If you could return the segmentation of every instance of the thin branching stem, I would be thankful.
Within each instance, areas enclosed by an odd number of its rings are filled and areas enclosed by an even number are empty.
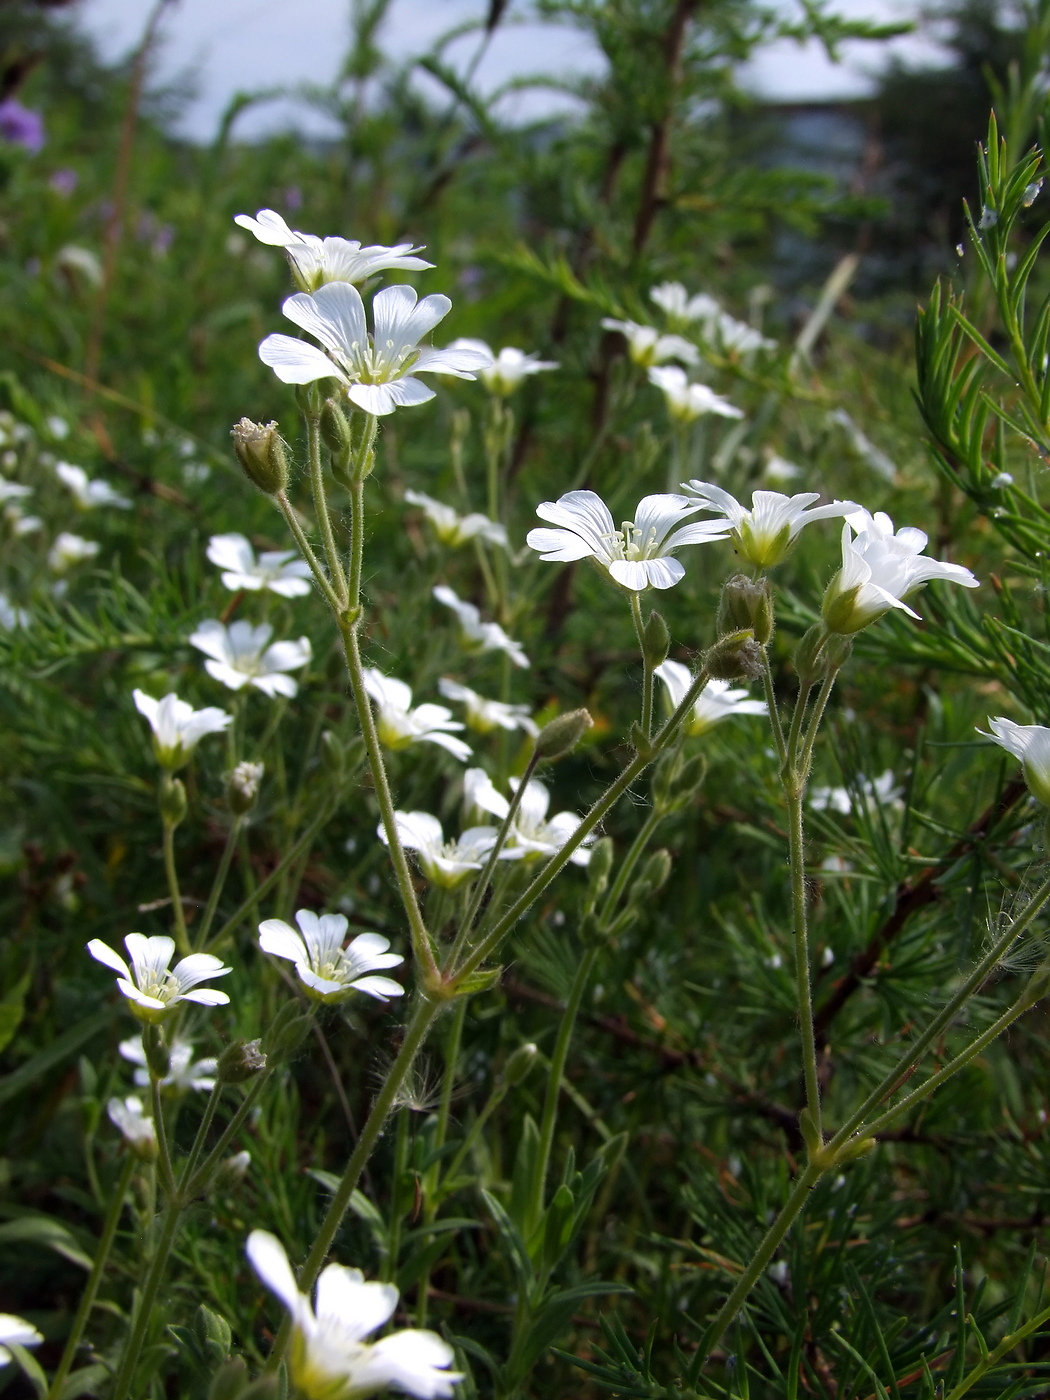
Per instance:
[[[168,887],[173,909],[173,930],[177,949],[180,957],[188,956],[191,950],[178,878],[174,847],[174,834],[176,824],[164,817],[163,822],[163,858]],[[164,781],[171,782],[170,778],[166,775]]]
[[[207,940],[229,872],[233,858],[238,846],[242,817],[235,817],[229,829],[218,868],[215,875],[195,943],[195,951],[200,951],[206,946]]]
[[[641,727],[646,737],[651,735],[653,711],[654,670],[651,658],[645,643],[644,624],[642,618],[639,594],[634,591],[631,596],[632,617],[643,662],[643,687],[641,717]]]

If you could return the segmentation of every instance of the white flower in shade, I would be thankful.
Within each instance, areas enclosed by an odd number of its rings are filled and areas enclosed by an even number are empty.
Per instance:
[[[269,645],[273,629],[268,623],[254,627],[245,620],[236,621],[228,627],[216,619],[203,621],[189,639],[189,643],[208,657],[204,667],[212,677],[236,692],[249,684],[271,697],[279,694],[292,699],[297,693],[298,683],[285,673],[302,668],[311,659],[312,651],[309,639],[304,636],[295,641],[284,641]]]
[[[875,779],[871,781],[862,774],[858,774],[853,788],[829,786],[818,786],[811,789],[808,802],[814,810],[834,812],[843,815],[850,815],[855,809],[855,798],[858,794],[864,806],[869,812],[881,807],[901,807],[902,787],[897,784],[892,770],[888,769]]]
[[[319,1273],[313,1303],[299,1289],[282,1244],[270,1233],[256,1229],[249,1235],[246,1253],[258,1276],[288,1309],[293,1330],[288,1363],[292,1387],[307,1400],[360,1400],[390,1388],[423,1400],[446,1400],[464,1375],[448,1370],[455,1356],[451,1347],[434,1332],[411,1329],[394,1332],[371,1344],[364,1339],[391,1319],[400,1296],[395,1285],[366,1281],[360,1271],[332,1263]]]
[[[898,474],[893,460],[865,435],[845,409],[837,409],[828,414],[829,421],[841,427],[848,437],[855,452],[880,476],[892,483]]]
[[[759,350],[772,350],[776,348],[776,342],[762,335],[758,330],[722,311],[705,327],[705,337],[713,342],[725,351],[741,357],[745,357]]]
[[[224,586],[233,591],[239,590],[254,591],[266,590],[286,598],[305,596],[311,589],[309,565],[292,551],[264,551],[256,559],[253,548],[245,536],[238,533],[211,536],[207,550],[207,559],[224,571],[221,576]]]
[[[464,761],[472,755],[469,745],[454,735],[464,728],[463,724],[452,719],[452,712],[444,706],[428,703],[412,708],[412,691],[407,684],[398,679],[385,676],[375,668],[365,668],[364,673],[365,687],[376,706],[377,731],[381,742],[392,750],[404,749],[415,743],[431,742],[444,748],[460,761]]]
[[[286,253],[296,284],[309,293],[327,282],[361,283],[380,270],[423,270],[434,266],[414,255],[423,250],[407,243],[391,246],[373,245],[362,247],[359,241],[335,237],[322,238],[290,229],[283,217],[271,209],[262,209],[254,217],[242,214],[235,216],[234,222],[251,233],[262,243],[282,248]]]
[[[663,283],[651,289],[650,299],[662,309],[671,320],[682,323],[698,322],[711,323],[722,313],[722,308],[716,299],[705,293],[690,295],[682,283],[675,281]]]
[[[665,590],[680,581],[686,571],[672,554],[685,545],[727,538],[728,531],[716,521],[693,522],[676,529],[680,521],[700,508],[697,503],[682,495],[664,494],[647,496],[640,501],[633,520],[624,522],[621,530],[616,528],[608,507],[594,491],[580,490],[567,492],[556,502],[542,502],[537,508],[536,515],[560,528],[531,530],[526,541],[545,561],[564,562],[590,557],[620,586],[635,592],[651,587]]]
[[[430,814],[423,812],[395,812],[399,840],[403,846],[416,852],[419,864],[426,878],[434,884],[446,889],[458,888],[473,872],[480,870],[496,839],[496,829],[490,826],[471,827],[456,840],[446,842],[440,821]],[[388,844],[385,828],[380,824],[376,832],[384,844]]]
[[[374,336],[368,334],[363,301],[355,287],[346,282],[330,282],[312,294],[298,293],[284,302],[283,314],[322,343],[328,354],[305,341],[279,334],[269,335],[259,346],[259,356],[284,383],[301,384],[332,377],[342,381],[351,402],[376,417],[392,413],[397,407],[419,405],[434,397],[434,392],[413,376],[422,373],[443,373],[470,380],[488,362],[478,351],[422,348],[419,343],[452,309],[448,296],[433,294],[418,302],[415,290],[402,284],[381,289],[373,299]]]
[[[171,692],[159,701],[137,689],[132,692],[136,709],[149,721],[153,734],[154,751],[158,761],[164,767],[172,771],[181,767],[187,762],[200,739],[209,734],[224,732],[232,722],[232,717],[218,707],[207,707],[198,711]]]
[[[450,345],[449,349],[470,349],[486,356],[489,362],[486,366],[479,368],[477,376],[492,393],[505,397],[516,391],[527,377],[559,368],[558,362],[542,361],[535,353],[527,353],[515,347],[503,347],[496,355],[485,341],[471,338],[459,338]]]
[[[783,485],[802,476],[803,472],[799,466],[773,453],[767,460],[762,470],[762,479],[770,485]]]
[[[920,617],[903,600],[929,582],[940,579],[976,589],[980,581],[964,566],[921,557],[928,541],[925,532],[913,527],[904,527],[895,533],[891,517],[879,511],[874,517],[860,508],[848,516],[842,532],[842,566],[829,585],[822,604],[824,623],[830,632],[849,635],[870,624],[892,609],[900,609],[915,619]]]
[[[100,545],[70,532],[60,532],[54,541],[48,554],[48,563],[52,572],[62,574],[79,563],[93,558],[100,552]]]
[[[445,585],[438,585],[432,589],[434,598],[454,612],[460,623],[462,644],[468,650],[477,652],[500,651],[506,653],[514,665],[526,669],[530,663],[521,646],[509,636],[499,624],[492,622],[483,622],[476,606],[460,599],[453,590]]]
[[[601,323],[604,329],[620,332],[626,339],[631,360],[637,365],[646,368],[674,359],[693,366],[699,362],[700,356],[696,346],[677,334],[662,334],[656,328],[639,324],[633,321],[604,318]]]
[[[819,500],[819,493],[801,493],[789,497],[780,493],[758,490],[753,492],[751,510],[742,505],[727,491],[716,485],[695,479],[681,485],[683,490],[693,496],[703,509],[716,512],[728,519],[732,526],[734,545],[738,553],[749,562],[760,568],[771,568],[785,558],[801,530],[812,521],[848,515],[858,509],[854,502],[838,502],[813,508],[813,503]]]
[[[216,989],[199,987],[200,982],[226,975],[232,971],[215,956],[203,953],[191,954],[171,968],[170,963],[175,951],[175,941],[166,935],[145,936],[140,933],[131,933],[123,939],[131,962],[131,968],[118,953],[99,939],[93,939],[85,946],[93,958],[118,973],[117,987],[127,999],[134,1014],[144,1021],[155,1024],[165,1019],[179,1002],[185,1001],[207,1006],[226,1005],[229,1001],[227,994]]]
[[[565,810],[547,819],[550,797],[547,786],[532,778],[528,783],[499,859],[531,861],[548,858],[556,854],[580,826],[581,817]],[[476,809],[488,812],[503,821],[510,810],[508,800],[497,790],[483,769],[467,769],[464,778],[464,802],[468,810]],[[569,858],[572,864],[586,867],[592,854],[587,848],[596,838],[592,831]],[[517,792],[521,780],[510,778],[511,792]]]
[[[373,975],[377,970],[395,967],[403,962],[403,956],[388,952],[390,941],[377,933],[363,933],[343,947],[349,921],[341,914],[317,914],[301,908],[295,915],[301,934],[280,919],[268,919],[259,924],[259,947],[265,952],[292,962],[308,996],[320,1002],[332,1003],[344,1000],[354,992],[362,992],[381,1001],[404,994],[401,985],[387,977]]]
[[[31,620],[30,611],[13,605],[6,592],[0,590],[0,629],[9,630],[28,626]]]
[[[685,726],[686,732],[692,735],[704,733],[717,723],[734,715],[756,715],[768,713],[765,701],[751,699],[746,689],[733,689],[729,681],[713,679],[707,682],[694,703],[692,716]],[[687,666],[672,660],[666,660],[653,671],[664,684],[672,710],[676,709],[686,696],[695,679]]]
[[[121,1133],[130,1150],[137,1156],[147,1161],[155,1161],[158,1154],[158,1144],[154,1120],[145,1113],[143,1101],[135,1095],[125,1098],[111,1097],[107,1104],[107,1115]],[[143,1084],[150,1083],[148,1072],[144,1072]]]
[[[110,506],[122,509],[129,509],[132,503],[129,499],[113,489],[108,483],[101,479],[90,479],[83,468],[60,460],[55,465],[55,473],[68,488],[81,509],[90,509],[101,506]]]
[[[743,417],[742,411],[718,395],[705,384],[689,382],[686,372],[678,366],[655,366],[648,371],[649,381],[664,393],[666,403],[670,416],[677,421],[689,423],[706,414],[738,419]]]
[[[193,1091],[209,1092],[215,1087],[217,1068],[217,1058],[210,1057],[194,1060],[192,1042],[176,1037],[169,1048],[169,1072],[160,1082],[161,1087],[177,1094]],[[121,1057],[136,1066],[133,1077],[137,1086],[145,1087],[151,1084],[145,1049],[141,1037],[131,1037],[119,1043],[118,1049]]]
[[[408,503],[422,508],[442,543],[452,546],[462,545],[476,538],[506,548],[509,543],[505,526],[476,511],[461,517],[453,508],[423,493],[407,489],[404,499]]]
[[[990,733],[985,735],[1021,761],[1026,784],[1032,794],[1042,805],[1050,806],[1050,728],[1038,725],[1020,725],[1005,717],[989,718]]]
[[[13,1358],[9,1346],[14,1345],[25,1347],[35,1347],[44,1341],[43,1335],[31,1324],[15,1315],[0,1313],[0,1366],[7,1365]]]
[[[0,504],[24,499],[32,494],[32,487],[0,478]]]
[[[43,526],[43,519],[37,515],[26,515],[16,503],[9,503],[3,510],[4,519],[10,526],[14,535],[20,537],[39,531]]]
[[[529,705],[508,703],[484,698],[472,689],[449,678],[440,678],[439,691],[446,698],[465,705],[467,727],[479,733],[490,733],[498,729],[509,731],[520,729],[533,736],[539,733],[538,727],[530,717]]]

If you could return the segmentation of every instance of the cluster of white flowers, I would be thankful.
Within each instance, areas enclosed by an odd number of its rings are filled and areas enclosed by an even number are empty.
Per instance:
[[[526,785],[520,804],[512,822],[500,859],[513,861],[546,859],[556,854],[575,832],[581,821],[579,815],[564,810],[548,818],[550,794],[545,784],[531,778]],[[489,776],[480,768],[467,769],[464,778],[464,805],[468,811],[473,809],[489,813],[502,822],[508,815],[511,808],[508,799],[496,789]],[[573,865],[586,866],[590,859],[589,846],[595,838],[595,833],[590,833],[570,858]],[[509,782],[512,795],[518,792],[520,780],[512,777]]]
[[[472,756],[470,746],[454,736],[465,727],[453,718],[447,707],[429,703],[412,708],[412,690],[406,683],[396,678],[385,676],[375,668],[367,668],[364,672],[365,686],[376,707],[376,723],[380,741],[391,750],[400,750],[421,742],[430,742],[442,747],[461,762]]]
[[[757,329],[733,317],[712,297],[704,293],[690,295],[680,282],[667,282],[651,289],[650,297],[664,311],[672,325],[681,327],[694,326],[700,339],[713,348],[741,357],[746,357],[760,350],[768,351],[776,348],[776,342],[762,335]]]

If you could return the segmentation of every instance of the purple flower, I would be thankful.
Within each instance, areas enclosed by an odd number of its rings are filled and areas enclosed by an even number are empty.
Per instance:
[[[51,189],[64,197],[72,196],[78,185],[78,175],[74,170],[67,168],[60,168],[53,173],[48,180],[48,184]]]
[[[36,153],[43,147],[45,140],[43,120],[39,113],[26,108],[14,98],[9,98],[0,103],[0,138],[9,143],[20,145],[31,153]]]

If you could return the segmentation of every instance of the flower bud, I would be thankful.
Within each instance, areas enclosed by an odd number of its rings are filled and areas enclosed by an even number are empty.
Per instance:
[[[219,1082],[229,1084],[243,1083],[266,1068],[267,1055],[262,1052],[260,1039],[249,1042],[235,1041],[228,1046],[218,1058],[217,1075]]]
[[[159,805],[164,824],[173,828],[179,825],[185,817],[188,805],[185,788],[181,780],[165,773],[160,782]]]
[[[294,390],[296,402],[300,411],[305,417],[315,419],[320,417],[324,396],[321,385],[322,381],[314,381],[306,384],[296,385]]]
[[[556,717],[547,723],[540,732],[536,740],[534,752],[537,758],[543,760],[554,760],[570,752],[577,744],[587,730],[593,726],[593,721],[588,711],[583,707]]]
[[[169,1052],[156,1025],[147,1024],[143,1028],[142,1043],[148,1069],[152,1078],[158,1081],[163,1081],[169,1076],[171,1069]]]
[[[267,1058],[287,1058],[297,1050],[309,1032],[312,1019],[307,1015],[302,1014],[294,1000],[282,1005],[267,1027],[263,1040],[262,1049]]]
[[[630,891],[628,902],[637,906],[645,903],[665,885],[672,870],[672,859],[669,851],[662,848],[651,853],[642,868]]]
[[[764,653],[750,628],[731,633],[721,638],[704,656],[703,665],[711,678],[724,680],[759,679],[764,673]]]
[[[198,1344],[210,1366],[218,1366],[229,1356],[232,1343],[232,1332],[230,1326],[222,1316],[202,1304],[198,1307],[194,1320],[194,1331]]]
[[[796,650],[793,661],[796,672],[802,685],[811,687],[824,672],[823,650],[828,640],[829,635],[822,623],[816,623],[805,633]]]
[[[336,463],[345,470],[353,456],[353,441],[349,422],[340,404],[334,398],[327,398],[321,408],[320,427],[321,437]]]
[[[593,845],[587,868],[587,876],[588,882],[586,902],[591,908],[605,891],[614,858],[614,843],[610,837],[602,837]]]
[[[242,761],[236,765],[227,778],[226,791],[227,804],[231,812],[237,816],[242,816],[251,811],[257,801],[261,780],[265,770],[265,764]]]
[[[775,613],[771,586],[767,578],[751,579],[742,573],[729,578],[723,587],[717,614],[716,629],[720,638],[737,631],[750,629],[759,643],[765,645],[772,636],[775,624]]]
[[[529,1042],[519,1046],[509,1057],[504,1067],[502,1076],[504,1083],[510,1087],[518,1086],[527,1077],[536,1062],[538,1054],[538,1048],[535,1043]]]
[[[663,811],[672,811],[688,804],[705,779],[707,768],[707,758],[700,752],[685,759],[680,750],[663,758],[655,768],[652,781],[652,792],[654,804]]]
[[[670,646],[670,634],[665,620],[657,611],[652,610],[643,631],[642,646],[645,659],[650,668],[654,668],[662,664],[667,657]]]
[[[244,416],[231,431],[235,453],[247,477],[259,489],[270,496],[282,491],[287,487],[289,475],[285,446],[280,437],[275,420],[262,426]]]

